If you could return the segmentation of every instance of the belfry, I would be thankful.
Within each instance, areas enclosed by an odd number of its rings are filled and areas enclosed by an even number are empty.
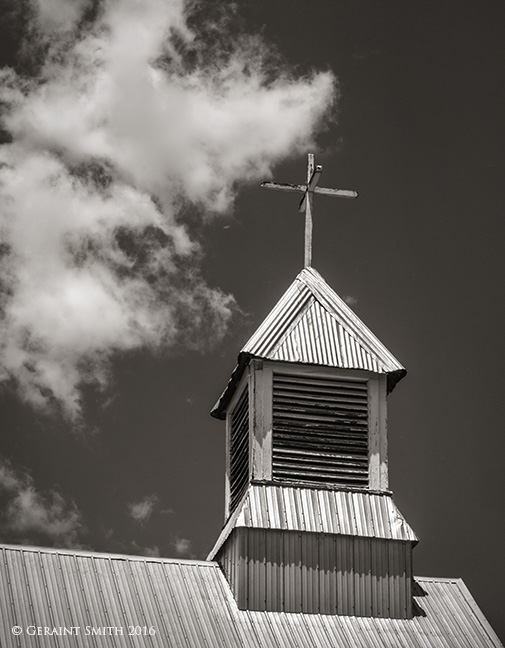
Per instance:
[[[211,414],[226,421],[227,470],[225,500],[225,525],[210,557],[220,562],[240,609],[402,618],[412,618],[412,550],[418,539],[397,508],[388,487],[387,438],[387,396],[407,371],[311,266],[310,243],[306,239],[304,268],[239,354],[237,367]],[[315,167],[310,155],[307,186],[263,184],[267,187],[305,192],[301,204],[308,212],[321,167]],[[324,191],[354,197],[356,192]]]

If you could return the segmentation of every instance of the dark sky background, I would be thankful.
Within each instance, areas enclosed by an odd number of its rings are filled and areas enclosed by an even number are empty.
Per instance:
[[[340,296],[354,300],[353,309],[409,371],[389,399],[389,481],[398,506],[421,540],[413,555],[416,575],[462,578],[500,637],[505,638],[502,584],[505,573],[504,471],[505,437],[503,428],[505,287],[503,190],[505,166],[503,31],[505,6],[501,0],[412,0],[320,0],[311,4],[301,0],[239,2],[239,13],[250,32],[261,32],[298,72],[330,68],[338,77],[341,91],[337,117],[318,138],[316,162],[324,165],[320,185],[359,190],[357,202],[316,197],[313,265]],[[239,351],[303,266],[303,218],[297,211],[298,196],[247,186],[240,191],[233,216],[207,226],[201,235],[205,250],[204,275],[208,283],[234,295],[243,311],[224,340],[204,353],[183,349],[158,357],[140,352],[115,359],[113,396],[105,408],[88,400],[85,431],[75,432],[69,422],[37,412],[18,400],[5,384],[1,396],[1,453],[16,469],[30,472],[38,492],[55,490],[78,507],[83,519],[79,543],[96,551],[139,554],[155,546],[163,556],[206,557],[222,526],[224,495],[224,424],[209,417],[209,412],[227,382]],[[306,159],[300,156],[277,166],[274,176],[280,182],[304,183]],[[132,519],[128,505],[152,496],[152,514],[141,524]],[[8,542],[24,540],[5,531],[1,539]],[[7,63],[13,54],[5,49]]]

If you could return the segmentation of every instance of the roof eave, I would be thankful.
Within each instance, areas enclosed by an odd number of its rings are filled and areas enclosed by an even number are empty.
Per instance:
[[[253,356],[247,353],[241,352],[237,359],[237,364],[224,390],[216,403],[210,413],[215,418],[222,420],[226,419],[226,412],[231,400],[248,364]]]
[[[398,370],[391,372],[387,374],[387,394],[390,394],[393,390],[398,382],[405,377],[407,373],[406,369],[403,368]]]

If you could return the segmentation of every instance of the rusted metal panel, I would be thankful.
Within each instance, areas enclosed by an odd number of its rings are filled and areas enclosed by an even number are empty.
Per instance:
[[[70,645],[84,648],[136,646],[186,648],[198,646],[240,648],[310,648],[317,647],[390,648],[395,645],[410,648],[426,648],[436,646],[447,648],[498,648],[502,645],[461,580],[418,578],[413,593],[418,612],[412,619],[398,620],[324,614],[257,612],[238,609],[222,572],[216,562],[183,561],[34,548],[2,546],[0,550],[0,645],[4,648],[23,648],[27,646],[66,648]],[[157,631],[152,637],[131,637],[120,635],[94,637],[84,634],[85,626],[94,622],[102,627],[107,625],[126,628],[125,623],[141,625],[142,618]],[[27,626],[50,626],[82,627],[80,636],[26,636]],[[16,624],[25,629],[22,636],[16,636],[11,632]]]

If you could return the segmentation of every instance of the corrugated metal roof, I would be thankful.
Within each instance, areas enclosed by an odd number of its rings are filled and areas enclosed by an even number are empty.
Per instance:
[[[343,368],[361,369],[381,373],[391,373],[406,370],[398,361],[313,268],[305,268],[299,274],[278,303],[243,348],[242,352],[261,358],[322,365]]]
[[[420,648],[431,646],[447,648],[498,648],[502,645],[461,580],[418,579],[415,598],[418,614],[412,620],[398,620],[313,614],[241,611],[237,607],[224,576],[216,562],[182,561],[34,548],[2,546],[0,550],[0,645],[5,648],[46,647],[117,647],[148,646],[154,648],[192,648],[225,646],[229,648],[312,648],[319,645],[328,648],[389,648],[393,647]],[[134,632],[147,630],[147,634],[128,636],[129,625]],[[50,635],[27,635],[48,628]],[[22,635],[12,634],[13,626],[20,626]],[[102,631],[101,635],[86,634],[91,628]],[[73,628],[71,637],[62,633]],[[149,628],[154,628],[155,635],[148,635]]]
[[[252,484],[243,499],[224,527],[209,557],[213,558],[231,532],[236,527],[249,527],[337,534],[418,542],[418,538],[394,503],[390,493],[377,493]]]
[[[334,292],[317,271],[310,267],[303,269],[241,351],[238,364],[226,389],[212,412],[213,416],[221,418],[249,358],[253,357],[272,360],[320,365],[340,368],[364,370],[388,375],[388,391],[392,390],[397,382],[406,374],[406,370],[340,297]]]

